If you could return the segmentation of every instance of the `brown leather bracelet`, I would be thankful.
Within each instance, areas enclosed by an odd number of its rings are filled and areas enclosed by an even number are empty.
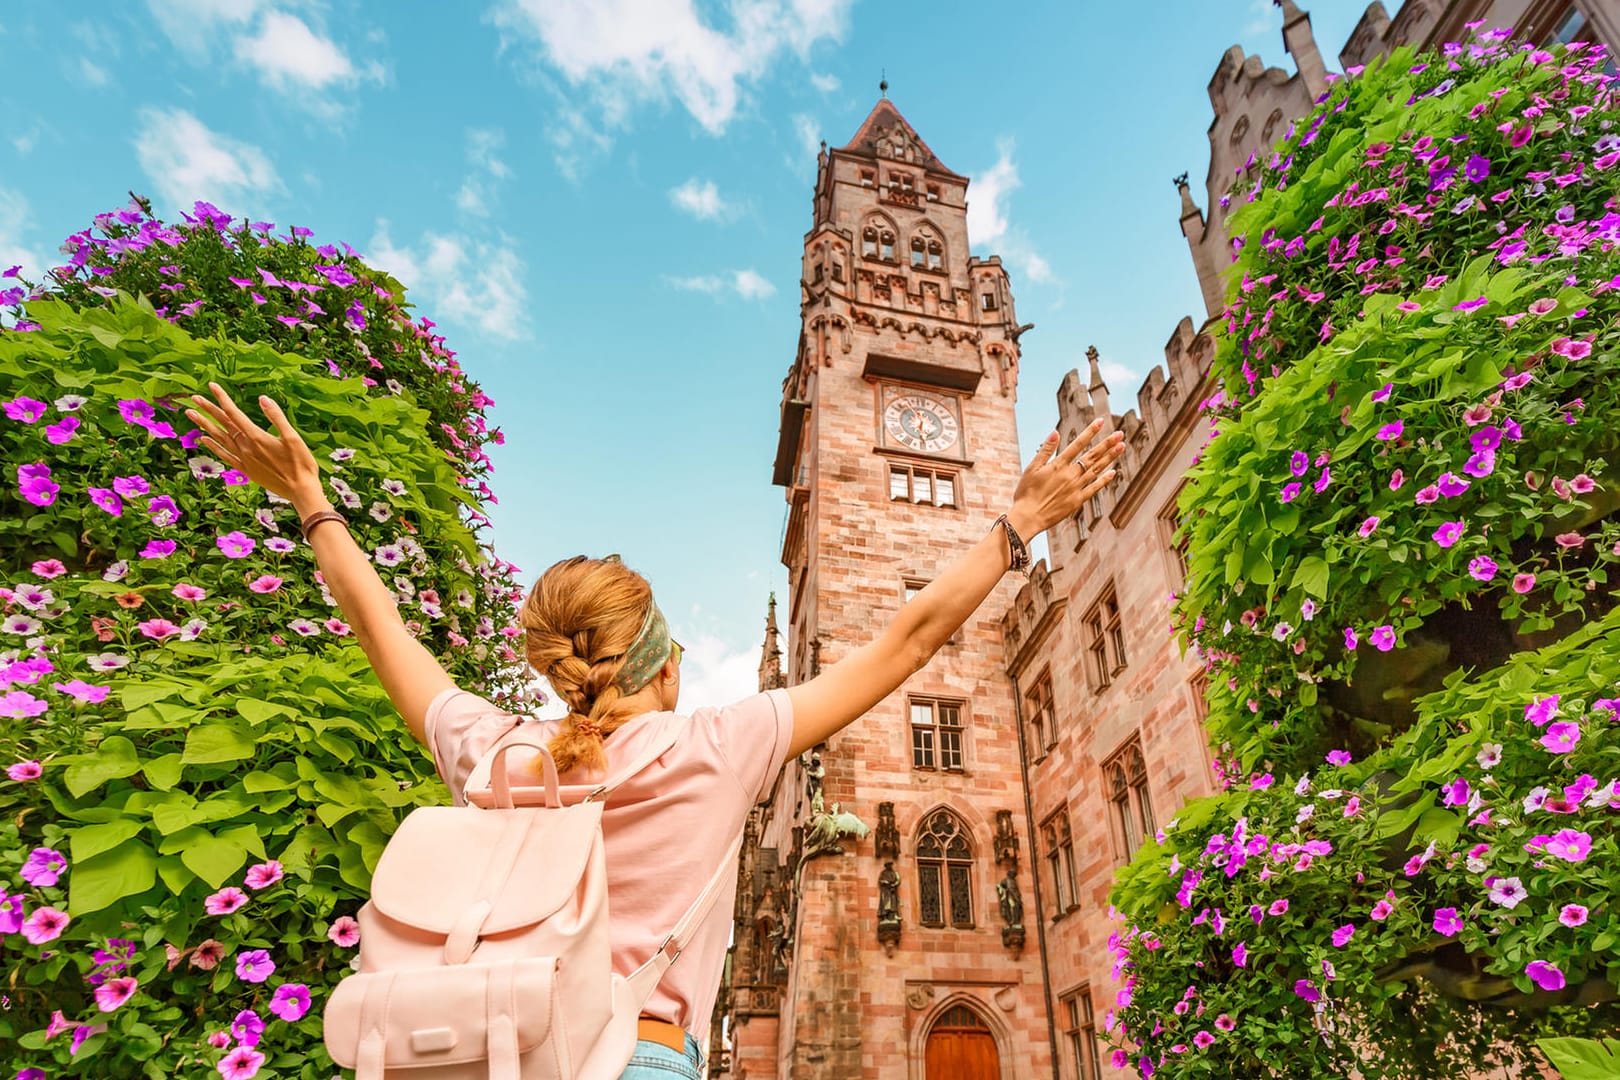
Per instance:
[[[340,522],[346,525],[346,519],[339,513],[330,509],[314,513],[300,523],[300,528],[306,541],[308,541],[311,530],[320,523],[331,521]]]

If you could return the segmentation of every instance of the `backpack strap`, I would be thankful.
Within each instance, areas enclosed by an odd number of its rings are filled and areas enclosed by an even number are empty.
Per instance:
[[[673,747],[685,732],[688,720],[677,715],[665,723],[661,732],[654,736],[642,753],[588,792],[582,802],[604,800],[617,788],[647,767]],[[529,741],[524,723],[518,723],[500,737],[478,762],[470,773],[463,789],[463,798],[469,801],[471,793],[490,791],[496,762],[510,746],[529,746],[539,749],[543,744]]]
[[[740,829],[717,869],[705,887],[652,957],[626,978],[638,1012],[656,987],[664,974],[690,942],[692,932],[706,919],[727,883],[734,881],[744,836]]]

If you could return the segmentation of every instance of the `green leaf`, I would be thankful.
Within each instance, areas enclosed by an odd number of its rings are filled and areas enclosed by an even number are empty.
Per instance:
[[[72,831],[70,835],[70,850],[72,864],[76,867],[83,862],[115,847],[141,832],[144,826],[139,820],[125,818],[105,823],[86,826]]]
[[[1600,1040],[1566,1037],[1551,1037],[1537,1040],[1536,1044],[1565,1080],[1611,1080],[1620,1073],[1620,1041],[1607,1038]]]
[[[157,860],[150,847],[140,840],[130,839],[111,849],[73,866],[69,875],[69,911],[75,918],[97,912],[126,897],[144,893],[154,885]]]
[[[182,767],[182,757],[175,752],[145,762],[142,770],[148,782],[158,791],[167,791],[172,789],[179,783]]]
[[[1326,599],[1329,579],[1329,566],[1326,560],[1319,556],[1311,555],[1302,559],[1293,576],[1293,584],[1320,599]]]
[[[247,849],[233,838],[205,835],[184,847],[180,852],[180,857],[186,868],[195,874],[212,888],[217,889],[245,863],[247,856]]]
[[[233,726],[216,723],[193,728],[187,732],[185,747],[182,757],[183,764],[216,764],[241,760],[252,756],[257,748],[254,740]]]
[[[133,743],[126,737],[114,735],[104,738],[93,753],[77,756],[80,763],[71,765],[64,771],[64,785],[76,799],[111,780],[132,776],[141,766]]]
[[[180,857],[173,855],[161,855],[157,862],[157,873],[172,894],[178,895],[195,880],[196,876],[186,867]]]

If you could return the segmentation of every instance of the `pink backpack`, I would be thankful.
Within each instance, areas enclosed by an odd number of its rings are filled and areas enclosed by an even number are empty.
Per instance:
[[[467,807],[422,807],[412,812],[392,837],[373,876],[371,901],[362,908],[359,971],[339,983],[324,1013],[326,1046],[334,1062],[369,1080],[615,1080],[634,1054],[640,1009],[734,873],[742,837],[654,956],[626,978],[612,972],[605,855],[600,821],[606,796],[673,746],[686,723],[678,719],[635,761],[571,805],[563,805],[555,763],[544,747],[523,738],[520,724],[483,758],[466,783]],[[515,806],[504,759],[515,745],[538,750],[543,782],[543,805]]]

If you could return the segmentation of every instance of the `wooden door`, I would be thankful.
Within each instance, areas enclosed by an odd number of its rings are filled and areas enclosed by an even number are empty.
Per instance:
[[[1001,1074],[995,1041],[986,1023],[967,1006],[955,1006],[944,1013],[931,1029],[926,1045],[925,1064],[925,1080],[998,1080]]]

